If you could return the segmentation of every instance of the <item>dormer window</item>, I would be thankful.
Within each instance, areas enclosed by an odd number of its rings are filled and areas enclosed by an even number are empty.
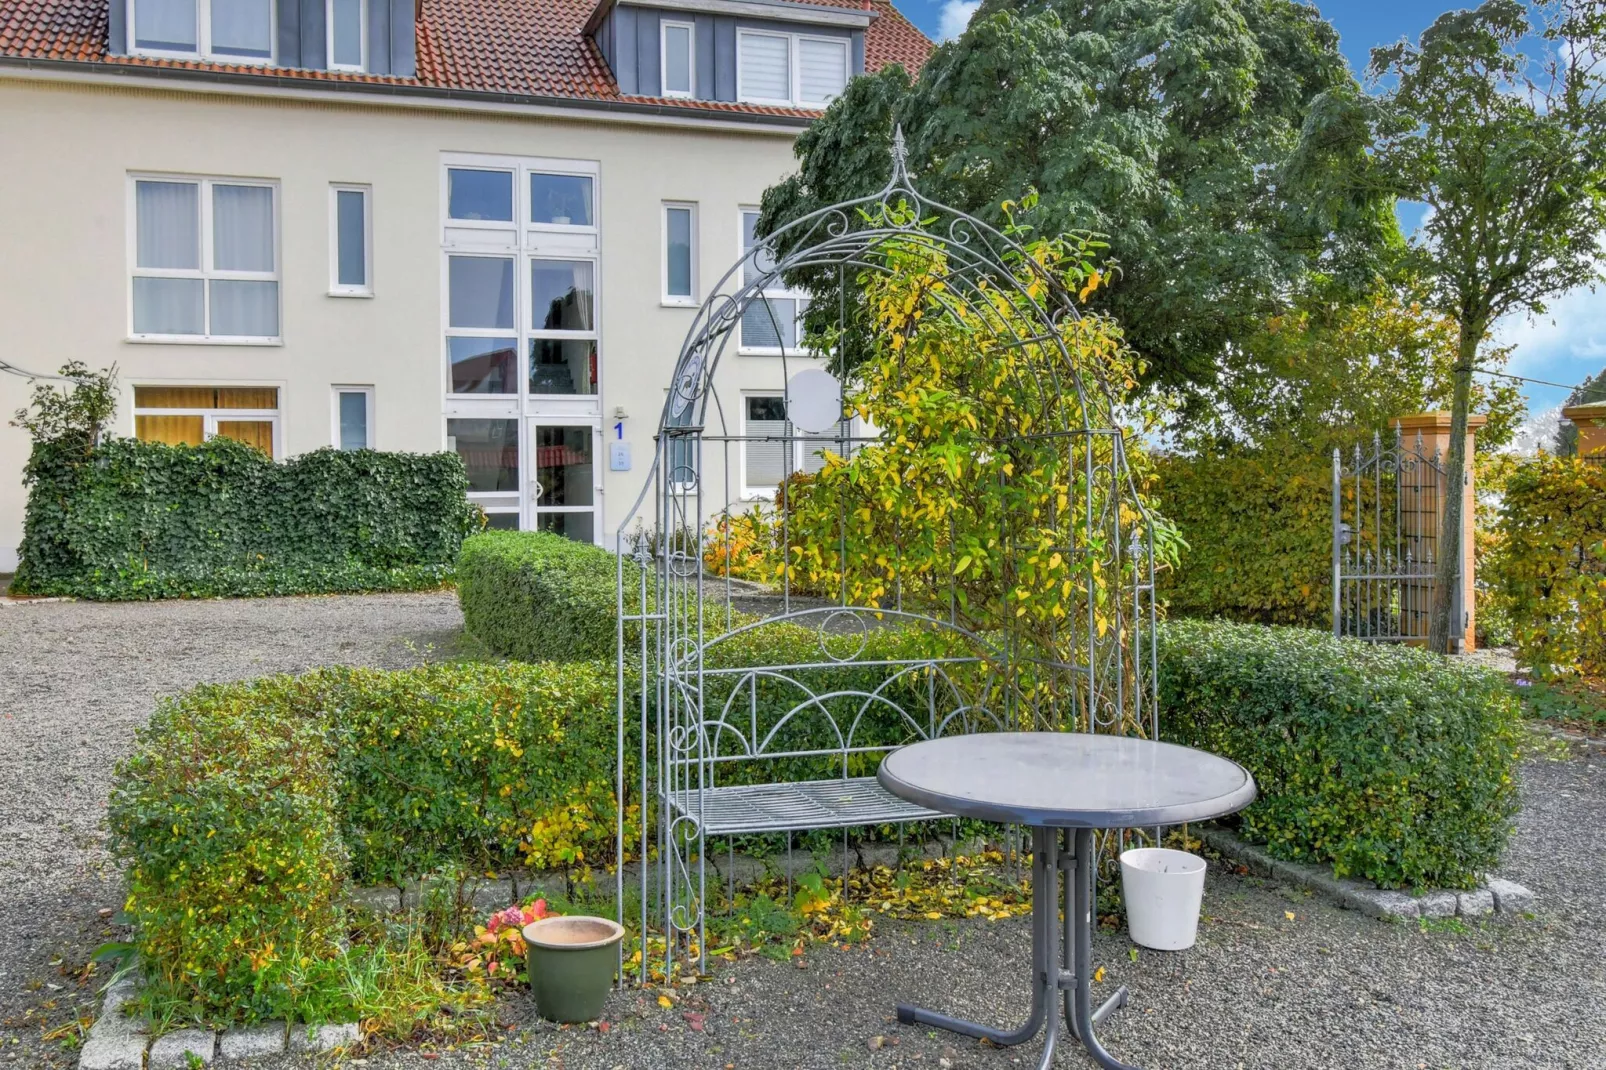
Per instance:
[[[272,60],[274,35],[274,0],[129,0],[129,22],[133,28],[133,53],[143,55],[195,58],[231,63],[266,64]]]
[[[327,0],[328,69],[344,71],[365,71],[367,67],[367,0]]]
[[[661,23],[661,52],[662,92],[664,97],[689,98],[694,96],[695,45],[693,23],[665,21]]]
[[[849,42],[843,38],[743,30],[738,32],[737,79],[739,100],[752,103],[823,108],[842,91],[849,77]]]

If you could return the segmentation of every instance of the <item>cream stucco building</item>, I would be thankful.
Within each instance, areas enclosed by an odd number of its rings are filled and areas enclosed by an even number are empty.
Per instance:
[[[50,372],[69,359],[118,368],[123,389],[115,432],[177,443],[228,434],[282,457],[326,446],[462,453],[478,500],[498,526],[545,527],[609,544],[645,473],[673,362],[698,305],[744,249],[762,190],[791,171],[794,136],[852,74],[893,61],[918,66],[931,46],[883,0],[862,8],[769,0],[654,0],[654,5],[516,0],[201,0],[43,0],[32,34],[0,16],[0,134],[8,196],[1,198],[0,357],[0,410],[24,405],[30,384],[19,372]],[[786,346],[795,297],[774,294],[775,323],[746,323],[738,358],[720,366],[725,396],[743,396],[754,420],[775,418],[776,354]],[[23,525],[25,434],[0,427],[0,571],[14,568]],[[704,474],[761,493],[774,486],[776,457],[732,458],[739,471]]]

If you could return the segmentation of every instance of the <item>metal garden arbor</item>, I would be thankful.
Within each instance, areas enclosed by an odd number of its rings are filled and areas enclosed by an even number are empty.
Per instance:
[[[707,840],[746,834],[892,824],[939,816],[886,793],[873,776],[881,755],[916,740],[975,731],[1046,729],[1158,734],[1152,529],[1132,478],[1113,392],[1067,347],[1065,332],[1079,319],[1071,293],[1009,234],[922,196],[907,175],[901,131],[894,139],[889,182],[878,194],[815,211],[752,246],[711,291],[684,340],[659,421],[655,457],[640,496],[619,526],[618,848],[621,859],[640,850],[641,980],[649,978],[646,932],[665,933],[664,972],[706,955],[704,916],[709,897]],[[1054,535],[1030,550],[1062,554],[1077,567],[1064,621],[1048,634],[1006,621],[985,629],[972,627],[955,605],[952,573],[895,580],[874,604],[853,604],[849,597],[804,596],[784,574],[771,598],[705,567],[714,527],[753,506],[749,476],[758,457],[805,469],[828,453],[848,459],[892,441],[837,404],[842,419],[825,431],[751,417],[753,397],[784,397],[798,370],[822,366],[816,339],[755,356],[741,353],[744,330],[787,339],[787,304],[773,296],[803,274],[829,272],[850,286],[889,270],[889,255],[900,248],[940,253],[946,285],[930,297],[930,315],[964,314],[1021,354],[1020,396],[1037,418],[988,448],[1031,455],[1059,492],[1037,530]],[[845,512],[825,554],[844,554],[856,532]],[[1009,568],[1023,567],[1028,547],[1010,546]],[[784,546],[788,511],[778,511]],[[615,889],[625,910],[624,876]]]

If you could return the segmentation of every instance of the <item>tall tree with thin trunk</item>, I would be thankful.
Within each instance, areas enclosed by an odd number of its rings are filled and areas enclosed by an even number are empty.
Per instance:
[[[1368,74],[1380,95],[1314,107],[1303,136],[1332,154],[1334,140],[1369,136],[1372,145],[1346,177],[1351,195],[1368,200],[1381,193],[1427,205],[1427,216],[1406,251],[1418,274],[1432,285],[1431,304],[1457,323],[1457,352],[1452,379],[1452,419],[1445,485],[1460,489],[1466,474],[1465,440],[1472,380],[1481,343],[1494,323],[1508,313],[1543,315],[1548,300],[1580,285],[1594,285],[1600,278],[1600,240],[1606,216],[1606,0],[1545,0],[1530,7],[1516,0],[1489,0],[1477,9],[1441,15],[1418,41],[1373,50]],[[1462,550],[1463,495],[1453,489],[1445,495],[1429,643],[1433,649],[1446,653],[1460,628],[1451,618]]]

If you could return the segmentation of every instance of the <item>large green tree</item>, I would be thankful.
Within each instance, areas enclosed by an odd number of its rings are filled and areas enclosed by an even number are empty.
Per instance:
[[[1344,178],[1357,203],[1374,204],[1378,193],[1427,205],[1428,212],[1407,250],[1414,269],[1430,286],[1430,304],[1457,323],[1457,355],[1453,370],[1451,445],[1446,467],[1447,485],[1460,487],[1465,474],[1465,431],[1481,347],[1495,321],[1506,314],[1542,314],[1549,298],[1599,279],[1599,238],[1606,225],[1606,4],[1599,0],[1546,0],[1534,5],[1537,21],[1521,0],[1490,0],[1475,10],[1452,11],[1438,18],[1415,42],[1374,50],[1368,74],[1385,90],[1373,101],[1337,100],[1315,108],[1308,138],[1356,165]],[[1445,494],[1430,646],[1444,652],[1458,629],[1451,620],[1462,533],[1462,494]],[[1344,146],[1371,148],[1364,156],[1343,150]]]
[[[1028,221],[1042,234],[1090,231],[1104,236],[1118,268],[1112,284],[1092,296],[1091,305],[1116,316],[1154,381],[1183,388],[1213,380],[1234,339],[1249,335],[1280,309],[1313,263],[1335,273],[1400,241],[1388,204],[1338,197],[1326,203],[1288,185],[1285,166],[1298,150],[1302,174],[1314,173],[1332,152],[1362,153],[1352,140],[1300,141],[1312,102],[1360,96],[1330,27],[1311,6],[1279,0],[985,0],[964,35],[938,49],[914,81],[897,66],[858,80],[797,141],[800,171],[764,195],[764,233],[825,205],[874,192],[887,180],[889,143],[895,123],[907,134],[911,170],[924,193],[993,222],[1002,220],[1004,199],[1034,187],[1042,197]],[[830,295],[834,279],[803,279],[819,298]],[[843,351],[850,365],[859,356],[849,339]]]

